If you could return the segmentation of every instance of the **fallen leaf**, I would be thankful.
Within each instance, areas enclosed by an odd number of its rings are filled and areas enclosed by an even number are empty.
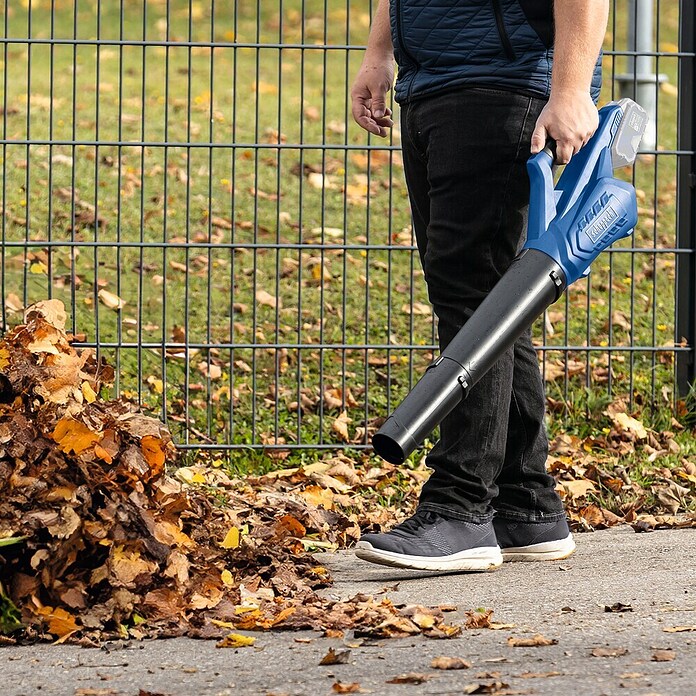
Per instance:
[[[100,436],[93,432],[81,422],[68,417],[60,419],[54,429],[52,436],[53,440],[59,445],[59,449],[67,454],[71,453],[80,454],[92,446],[100,440]]]
[[[675,651],[671,649],[655,649],[652,655],[651,660],[657,662],[668,662],[674,660],[676,655]]]
[[[565,490],[569,494],[571,498],[581,498],[592,492],[596,492],[597,488],[594,482],[587,479],[578,479],[580,480],[563,481],[559,482],[557,489]]]
[[[537,647],[554,645],[558,643],[558,639],[551,639],[546,637],[538,633],[529,637],[518,637],[510,636],[506,642],[512,647]]]
[[[349,442],[350,438],[348,428],[348,424],[352,422],[352,420],[348,415],[345,409],[332,423],[332,430],[337,433],[344,442]]]
[[[100,300],[107,308],[117,310],[122,309],[126,303],[126,302],[116,295],[102,288],[98,293],[98,296]]]
[[[508,693],[509,684],[498,680],[493,682],[485,683],[475,682],[464,685],[461,693],[466,694],[489,694]]]
[[[679,626],[667,627],[663,628],[663,632],[673,633],[688,632],[696,632],[696,625],[683,625]]]
[[[636,437],[641,440],[646,439],[648,435],[647,431],[641,422],[634,418],[623,412],[620,412],[613,415],[612,418],[616,426],[622,431],[627,431],[635,434]]]
[[[141,438],[141,451],[152,472],[152,475],[157,476],[163,471],[165,460],[165,453],[162,447],[163,441],[159,438],[147,435]]]
[[[620,602],[617,602],[611,605],[604,605],[604,611],[607,612],[616,613],[631,612],[634,610],[630,604],[624,604]]]
[[[491,618],[493,613],[493,609],[488,609],[479,608],[479,609],[466,611],[467,618],[464,626],[468,629],[490,628],[491,623]]]
[[[399,675],[391,679],[386,681],[386,683],[399,684],[420,684],[428,681],[431,677],[431,675],[420,673],[416,673],[412,672]]]
[[[591,655],[595,657],[617,657],[625,655],[628,653],[628,649],[624,648],[598,647],[592,649]]]
[[[471,667],[471,663],[461,658],[440,656],[432,659],[430,666],[435,669],[446,670],[453,670],[468,669]]]
[[[327,653],[322,658],[318,664],[324,666],[328,665],[345,664],[349,661],[351,654],[351,650],[345,649],[334,650],[334,648],[330,647]]]
[[[239,648],[252,646],[257,638],[236,633],[230,633],[220,641],[216,643],[216,647],[221,648]]]
[[[238,528],[233,526],[228,531],[224,539],[220,544],[221,548],[231,549],[238,548],[240,543],[240,532]]]
[[[355,682],[351,683],[347,683],[335,682],[332,686],[332,690],[336,693],[344,694],[345,693],[357,693],[361,692],[361,688],[360,683]]]
[[[80,630],[80,626],[76,623],[76,618],[71,614],[65,610],[59,607],[53,608],[49,606],[43,606],[35,610],[35,613],[40,616],[47,623],[49,632],[59,638],[65,638],[77,631]]]
[[[269,306],[274,309],[282,307],[282,304],[276,296],[272,295],[266,291],[262,289],[256,291],[256,301],[261,305]]]

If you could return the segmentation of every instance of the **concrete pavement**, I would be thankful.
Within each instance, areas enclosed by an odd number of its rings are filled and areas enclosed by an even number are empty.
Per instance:
[[[447,615],[448,623],[464,622],[466,610],[481,607],[494,609],[494,620],[515,625],[511,629],[466,630],[456,639],[436,640],[421,637],[373,641],[325,638],[315,633],[257,633],[255,646],[238,649],[216,649],[215,643],[182,639],[108,646],[103,650],[48,645],[0,648],[0,667],[6,696],[137,696],[141,692],[177,696],[257,694],[328,695],[350,688],[373,694],[454,694],[471,693],[606,696],[693,696],[696,692],[696,530],[660,531],[638,534],[628,527],[575,536],[579,549],[573,557],[562,562],[507,564],[494,573],[438,576],[374,566],[355,559],[350,552],[321,556],[321,563],[332,568],[336,584],[326,592],[338,598],[384,591],[396,603],[431,605],[456,604],[460,610]],[[437,656],[460,657],[472,664],[469,669],[441,671],[430,667],[431,660]],[[528,638],[538,633],[558,643],[542,647],[511,647],[507,638]],[[329,648],[351,651],[346,663],[320,667],[319,663]],[[421,676],[423,683],[392,683],[393,679],[410,672]],[[607,612],[604,608],[618,603],[630,606],[631,611]],[[667,629],[689,627],[680,633]]]

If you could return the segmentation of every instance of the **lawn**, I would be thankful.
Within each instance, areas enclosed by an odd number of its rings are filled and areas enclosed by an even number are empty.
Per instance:
[[[75,334],[116,366],[116,390],[165,418],[180,444],[193,447],[231,444],[246,467],[269,468],[288,455],[293,462],[316,456],[320,448],[363,447],[376,424],[403,396],[432,356],[436,333],[411,235],[397,128],[389,141],[370,139],[349,119],[349,85],[359,63],[369,24],[369,2],[299,1],[243,3],[123,0],[119,2],[26,1],[4,5],[3,36],[21,40],[3,44],[3,146],[2,151],[3,321],[10,326],[21,320],[21,308],[49,296],[65,301]],[[596,263],[588,280],[578,282],[535,327],[549,398],[552,433],[600,434],[607,425],[606,404],[619,398],[655,428],[664,428],[688,410],[675,392],[675,253],[654,251],[675,248],[676,155],[645,155],[621,177],[635,181],[641,214],[635,235]],[[676,150],[677,57],[660,57],[658,70],[669,78],[659,93],[658,150]],[[677,51],[677,3],[660,3],[657,44],[666,53]],[[618,0],[605,45],[608,50],[625,48],[626,1]],[[614,97],[611,73],[623,71],[625,58],[606,55],[603,103]],[[667,453],[663,461],[676,463],[694,444],[685,437],[680,454]]]

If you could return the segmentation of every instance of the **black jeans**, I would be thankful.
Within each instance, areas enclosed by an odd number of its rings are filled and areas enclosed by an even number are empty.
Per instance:
[[[530,138],[544,101],[540,99],[487,88],[464,88],[411,102],[402,107],[401,126],[404,164],[416,237],[431,302],[437,315],[440,349],[445,347],[508,268],[524,242],[529,192],[526,162],[530,154]],[[563,506],[546,471],[548,443],[545,425],[545,396],[537,359],[529,331],[515,343],[471,390],[469,396],[440,425],[440,439],[426,459],[433,472],[421,493],[420,507],[464,520],[485,521],[494,514],[511,519],[534,521],[564,517]]]

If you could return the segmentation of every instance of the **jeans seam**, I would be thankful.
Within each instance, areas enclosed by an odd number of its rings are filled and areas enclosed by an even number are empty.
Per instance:
[[[503,216],[507,199],[509,192],[509,184],[512,173],[517,163],[527,125],[528,118],[532,108],[533,99],[530,97],[527,102],[527,106],[523,120],[520,129],[517,145],[512,163],[508,171],[504,186],[502,199],[503,203],[500,208],[500,214],[496,229],[493,235],[493,239],[496,239],[502,227],[503,221]]]
[[[470,522],[478,524],[485,524],[491,521],[493,517],[493,512],[483,515],[478,515],[453,509],[450,505],[440,505],[436,503],[428,502],[423,502],[419,504],[418,509],[437,513],[444,517],[457,520]]]
[[[565,512],[553,513],[554,514],[534,513],[520,513],[510,510],[506,510],[502,511],[496,510],[495,518],[501,520],[529,522],[531,523],[538,522],[549,522],[567,519]]]
[[[414,105],[408,104],[406,112],[406,123],[407,121],[406,135],[411,144],[414,152],[423,164],[428,164],[427,157],[425,153],[421,151],[421,149],[412,134],[416,131],[415,124]]]
[[[519,406],[519,401],[516,395],[514,385],[514,373],[511,391],[511,398],[518,415],[524,436],[524,447],[520,448],[519,466],[520,468],[520,477],[524,472],[526,459],[525,454],[529,446],[529,437],[526,425]]]

